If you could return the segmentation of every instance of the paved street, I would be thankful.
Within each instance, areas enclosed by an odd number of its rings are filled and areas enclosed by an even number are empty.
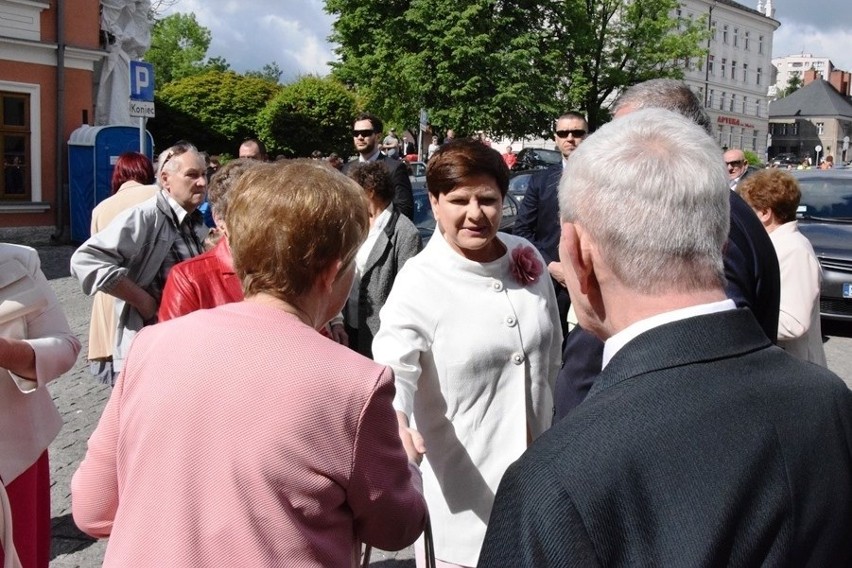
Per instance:
[[[65,426],[50,448],[54,541],[51,566],[64,568],[100,566],[106,542],[96,542],[79,532],[70,517],[70,479],[85,451],[86,440],[94,428],[109,395],[109,389],[95,383],[86,370],[85,359],[90,300],[80,292],[78,284],[68,276],[68,260],[74,248],[67,246],[54,246],[49,243],[49,231],[25,232],[0,229],[0,241],[19,242],[36,247],[40,253],[44,271],[57,293],[73,330],[84,345],[82,353],[75,368],[53,384],[51,390],[58,407],[65,420]],[[829,334],[826,345],[829,367],[841,376],[852,389],[852,326],[828,325],[823,331]],[[398,553],[374,552],[372,564],[384,568],[414,567],[410,548]]]

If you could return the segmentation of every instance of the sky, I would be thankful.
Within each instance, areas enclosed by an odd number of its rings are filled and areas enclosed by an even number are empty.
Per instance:
[[[267,63],[276,62],[283,71],[282,81],[287,82],[305,74],[325,75],[330,71],[329,62],[335,59],[332,45],[327,42],[333,18],[324,12],[324,0],[178,0],[167,12],[195,13],[200,24],[211,30],[212,40],[208,57],[223,56],[237,72],[259,70]],[[808,52],[817,57],[828,57],[840,69],[852,71],[852,13],[848,0],[822,0],[818,3],[799,0],[773,0],[775,18],[782,23],[774,35],[773,58]],[[748,0],[740,3],[756,9],[758,0]]]

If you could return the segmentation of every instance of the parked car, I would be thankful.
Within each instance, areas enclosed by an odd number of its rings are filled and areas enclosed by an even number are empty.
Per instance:
[[[520,150],[517,154],[517,159],[515,164],[512,168],[513,172],[532,170],[544,169],[552,165],[559,164],[562,159],[561,153],[557,150],[527,147]]]
[[[436,223],[429,200],[428,191],[423,187],[413,188],[414,204],[414,216],[413,221],[421,236],[424,246],[432,236],[436,228]],[[499,230],[507,233],[511,233],[518,213],[519,203],[515,197],[507,193],[503,205],[503,214]]]
[[[810,240],[823,270],[823,280],[820,297],[820,311],[823,319],[852,321],[852,170],[846,169],[830,170],[794,170],[789,172],[796,177],[801,188],[802,196],[797,214],[800,231]]]
[[[413,188],[418,187],[425,188],[426,178],[426,164],[421,161],[415,161],[413,162],[408,162],[407,166],[409,170],[409,177]]]
[[[526,171],[527,172],[513,173],[513,174],[509,181],[509,185],[508,192],[516,198],[519,203],[523,200],[526,192],[528,188],[534,172]]]
[[[796,154],[790,153],[781,153],[769,160],[770,165],[781,166],[779,167],[793,166],[797,166],[801,164],[801,160]]]

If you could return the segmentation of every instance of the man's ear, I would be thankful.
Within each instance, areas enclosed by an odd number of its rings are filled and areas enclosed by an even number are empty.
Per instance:
[[[588,295],[592,284],[595,280],[594,265],[591,252],[589,236],[581,226],[566,221],[562,226],[560,246],[560,259],[567,269],[573,271],[582,293]]]

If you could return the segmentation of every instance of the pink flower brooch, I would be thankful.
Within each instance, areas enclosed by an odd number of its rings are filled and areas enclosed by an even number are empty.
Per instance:
[[[512,275],[519,284],[526,286],[536,282],[543,271],[543,266],[536,253],[535,249],[530,246],[522,246],[514,249],[511,254],[512,262],[510,269]]]

